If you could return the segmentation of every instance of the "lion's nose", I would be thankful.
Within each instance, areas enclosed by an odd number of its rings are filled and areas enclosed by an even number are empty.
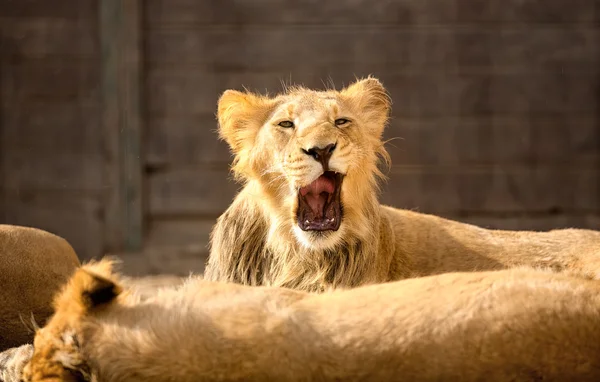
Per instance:
[[[311,156],[322,164],[324,171],[328,171],[329,165],[329,161],[337,145],[338,144],[330,144],[322,148],[316,146],[311,148],[307,150],[306,149],[302,149],[305,154]]]

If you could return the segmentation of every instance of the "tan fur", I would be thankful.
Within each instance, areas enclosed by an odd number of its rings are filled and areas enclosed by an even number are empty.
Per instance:
[[[32,318],[42,324],[52,313],[51,301],[54,295],[63,283],[71,276],[73,271],[80,265],[79,261],[72,247],[63,238],[39,229],[10,225],[0,225],[0,351],[12,347],[18,346],[32,341],[33,337]]]
[[[351,287],[365,284],[454,271],[494,270],[521,265],[544,266],[573,272],[594,278],[600,277],[600,233],[588,230],[559,230],[546,233],[489,230],[425,214],[383,206],[378,203],[379,161],[388,159],[381,137],[389,114],[390,103],[383,86],[375,78],[366,78],[340,91],[316,91],[304,88],[292,88],[274,98],[229,90],[219,99],[218,114],[221,137],[228,142],[235,156],[233,171],[245,186],[218,221],[211,236],[211,252],[205,273],[208,279],[255,285],[281,286],[320,292],[330,287]],[[332,143],[338,143],[329,165],[333,170],[346,174],[342,189],[343,219],[339,230],[321,234],[300,231],[295,220],[298,189],[310,183],[323,172],[322,165],[301,151],[314,146],[324,147]],[[295,121],[295,129],[283,129],[276,125],[283,119]],[[352,120],[348,126],[336,127],[332,121],[342,117]]]
[[[171,381],[437,381],[598,381],[600,377],[600,285],[597,281],[526,268],[490,272],[454,273],[317,294],[272,287],[253,287],[191,279],[181,288],[161,291],[157,296],[143,301],[129,293],[122,293],[114,275],[96,264],[79,270],[57,300],[56,313],[46,327],[36,333],[33,358],[23,372],[24,382],[88,379],[104,382]],[[106,290],[114,291],[113,300],[90,304],[96,294],[107,296]]]

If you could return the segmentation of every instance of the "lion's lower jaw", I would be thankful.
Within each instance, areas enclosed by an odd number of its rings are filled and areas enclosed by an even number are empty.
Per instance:
[[[271,220],[271,232],[278,232],[281,237],[290,237],[286,234],[281,235],[284,230],[292,233],[300,249],[312,251],[321,251],[334,250],[345,243],[364,241],[371,241],[374,235],[373,228],[378,231],[380,219],[379,203],[374,193],[370,197],[356,200],[346,198],[342,200],[343,212],[341,216],[341,222],[338,230],[314,231],[305,231],[298,225],[296,217],[297,204],[294,204],[292,210],[292,219],[283,224],[278,220]],[[380,236],[377,231],[375,237]]]
[[[345,232],[345,228],[343,223],[337,231],[304,231],[296,224],[294,224],[292,229],[295,237],[301,249],[305,250],[322,251],[334,249],[337,246],[342,242]]]

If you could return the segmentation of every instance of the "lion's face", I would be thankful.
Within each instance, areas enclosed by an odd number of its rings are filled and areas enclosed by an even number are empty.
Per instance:
[[[87,367],[81,356],[78,340],[74,330],[64,326],[58,328],[56,323],[51,323],[48,327],[38,330],[34,340],[34,352],[32,358],[25,366],[23,370],[22,377],[22,382],[34,382],[43,381],[50,382],[57,381],[80,382],[91,381],[92,378],[87,371]]]
[[[301,88],[296,88],[274,98],[261,97],[254,94],[226,91],[219,102],[220,135],[227,140],[236,155],[235,172],[244,179],[257,181],[266,196],[265,200],[271,208],[272,228],[291,230],[299,242],[308,248],[327,248],[339,242],[347,230],[361,228],[351,224],[363,215],[365,198],[370,200],[375,192],[378,155],[384,153],[381,136],[389,110],[389,101],[384,89],[376,79],[365,79],[341,91],[317,91]]]
[[[83,353],[81,340],[84,336],[86,318],[90,313],[111,303],[122,292],[122,287],[116,283],[116,277],[111,274],[114,261],[107,258],[99,262],[91,262],[78,269],[54,300],[54,308],[55,312],[44,327],[36,330],[33,346],[33,355],[23,369],[22,382],[56,382],[60,381],[75,382],[95,382],[97,378],[92,373]]]

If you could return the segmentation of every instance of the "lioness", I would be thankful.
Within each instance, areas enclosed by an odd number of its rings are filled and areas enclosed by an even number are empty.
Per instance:
[[[34,228],[21,226],[0,224],[0,351],[32,341],[34,332],[24,324],[32,319],[43,323],[52,313],[52,300],[55,294],[80,265],[79,259],[71,245],[64,239],[46,231]],[[0,369],[4,366],[0,358]]]
[[[518,269],[477,273],[454,273],[318,294],[271,287],[253,287],[191,279],[179,289],[165,290],[145,301],[123,290],[107,261],[81,267],[55,301],[56,312],[45,327],[36,333],[33,356],[22,372],[25,382],[93,380],[107,382],[170,381],[464,381],[600,381],[600,288],[600,282],[541,271]]]
[[[490,230],[429,215],[379,205],[378,198],[379,161],[389,159],[381,138],[390,110],[390,100],[382,84],[375,77],[358,81],[341,91],[317,91],[304,88],[292,88],[272,98],[251,93],[227,90],[218,101],[219,132],[235,154],[233,173],[246,184],[226,212],[219,218],[211,236],[211,251],[205,273],[207,279],[236,282],[244,284],[282,286],[311,291],[321,291],[330,287],[352,287],[364,284],[456,271],[494,270],[521,265],[541,266],[570,271],[594,278],[600,277],[600,232],[574,229],[558,230],[543,233]]]

